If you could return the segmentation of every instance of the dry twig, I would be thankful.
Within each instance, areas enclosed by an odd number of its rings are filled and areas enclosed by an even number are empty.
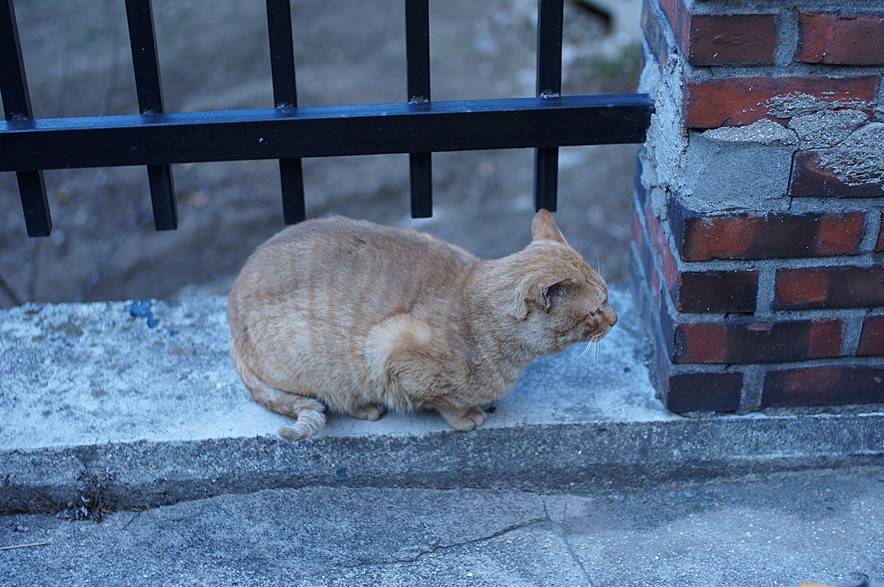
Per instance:
[[[37,542],[5,546],[0,546],[0,550],[7,550],[18,549],[22,548],[43,546],[51,544],[51,539]]]

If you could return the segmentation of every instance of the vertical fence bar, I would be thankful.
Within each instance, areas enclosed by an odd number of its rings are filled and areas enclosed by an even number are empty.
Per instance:
[[[538,0],[537,75],[536,93],[539,98],[550,98],[559,97],[561,93],[562,61],[563,0]],[[535,149],[535,209],[545,208],[556,212],[557,204],[558,170],[558,147]]]
[[[430,57],[429,34],[429,11],[428,0],[405,0],[406,29],[407,78],[408,102],[414,104],[430,102]],[[431,152],[409,153],[410,175],[411,213],[412,218],[424,218],[432,216],[432,163]]]
[[[142,115],[162,113],[164,110],[151,0],[127,0],[125,2],[139,109]],[[147,167],[155,230],[175,230],[178,225],[178,217],[173,178],[170,165],[151,165]]]
[[[274,103],[277,108],[297,108],[297,97],[291,15],[289,0],[266,0]],[[304,220],[306,216],[302,166],[301,158],[279,159],[284,222],[288,224],[293,224]]]
[[[13,0],[0,0],[0,92],[3,100],[5,119],[10,120],[28,120],[33,117],[14,10]],[[31,237],[46,237],[51,233],[52,224],[42,171],[18,171],[16,175],[26,226],[27,234]]]

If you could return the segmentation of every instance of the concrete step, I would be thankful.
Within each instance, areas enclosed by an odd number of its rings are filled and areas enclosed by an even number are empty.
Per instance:
[[[576,486],[627,486],[668,479],[688,479],[784,469],[880,463],[884,457],[884,413],[760,414],[686,419],[668,413],[654,397],[645,361],[647,346],[631,296],[624,288],[612,288],[611,297],[622,321],[598,347],[577,346],[533,364],[479,431],[455,433],[435,414],[390,414],[374,423],[334,415],[321,436],[301,443],[281,440],[275,432],[288,419],[265,411],[250,400],[227,355],[228,338],[223,297],[198,296],[175,303],[118,302],[87,304],[30,305],[3,311],[0,320],[0,511],[49,511],[62,508],[91,487],[100,486],[114,507],[136,508],[232,492],[317,485],[558,489]]]

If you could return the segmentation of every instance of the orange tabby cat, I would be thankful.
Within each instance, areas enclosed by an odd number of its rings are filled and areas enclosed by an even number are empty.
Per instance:
[[[279,434],[290,439],[305,439],[325,426],[324,406],[363,419],[376,420],[388,409],[430,408],[439,412],[453,429],[468,431],[482,424],[487,416],[481,406],[506,394],[524,367],[539,356],[555,353],[578,341],[601,339],[617,321],[603,280],[566,242],[550,213],[541,209],[532,220],[532,241],[524,250],[497,260],[482,260],[457,247],[417,231],[386,227],[340,217],[308,221],[280,232],[252,253],[229,295],[228,316],[232,335],[231,352],[237,369],[252,397],[264,407],[296,419],[292,425],[282,427]]]

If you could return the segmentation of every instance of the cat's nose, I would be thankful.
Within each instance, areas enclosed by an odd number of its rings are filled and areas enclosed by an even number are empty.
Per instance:
[[[612,327],[616,324],[618,320],[618,316],[610,305],[606,305],[603,311],[603,316],[609,325]]]

